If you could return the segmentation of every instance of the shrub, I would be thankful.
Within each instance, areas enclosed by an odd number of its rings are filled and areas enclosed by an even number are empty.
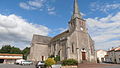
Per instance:
[[[54,56],[54,60],[57,61],[55,62],[60,61],[60,56],[56,56],[55,58]]]
[[[50,58],[48,58],[45,62],[46,67],[47,66],[50,66],[56,63],[54,59]]]
[[[78,61],[74,59],[66,59],[68,60],[63,60],[62,63],[62,65],[65,65],[63,66],[68,65],[78,65]]]
[[[54,58],[54,55],[52,55],[47,58]]]

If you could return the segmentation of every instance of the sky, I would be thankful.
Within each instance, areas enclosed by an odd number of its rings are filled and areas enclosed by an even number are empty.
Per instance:
[[[0,47],[2,47],[4,45],[10,45],[21,48],[22,49],[26,47],[26,46],[30,46],[33,34],[37,34],[47,36],[53,37],[58,34],[64,31],[68,28],[68,23],[70,20],[72,15],[73,9],[73,0],[0,0]],[[80,12],[84,20],[85,19],[87,23],[87,25],[88,31],[90,35],[95,42],[95,46],[96,50],[98,49],[102,49],[107,50],[113,47],[115,47],[120,46],[120,0],[78,0]]]

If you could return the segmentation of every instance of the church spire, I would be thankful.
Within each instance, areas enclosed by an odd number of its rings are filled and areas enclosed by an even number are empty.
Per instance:
[[[80,15],[78,4],[78,0],[74,0],[74,9],[72,19],[73,19],[77,17],[78,18],[82,18],[81,13]]]

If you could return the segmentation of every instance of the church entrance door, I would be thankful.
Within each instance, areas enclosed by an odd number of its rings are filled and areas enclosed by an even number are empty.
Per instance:
[[[44,56],[42,56],[42,61],[44,61]]]
[[[82,52],[82,60],[86,60],[86,52]]]

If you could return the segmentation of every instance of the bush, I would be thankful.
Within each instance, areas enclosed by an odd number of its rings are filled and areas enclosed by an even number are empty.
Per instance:
[[[78,65],[78,61],[74,59],[66,59],[68,60],[63,60],[62,63],[62,65],[65,65],[63,66],[68,65]]]
[[[46,67],[47,66],[50,66],[56,63],[54,59],[50,58],[48,58],[45,62]]]
[[[47,58],[54,58],[54,55],[52,55]]]
[[[60,56],[56,56],[55,58],[54,56],[54,60],[57,61],[55,62],[60,61]]]

